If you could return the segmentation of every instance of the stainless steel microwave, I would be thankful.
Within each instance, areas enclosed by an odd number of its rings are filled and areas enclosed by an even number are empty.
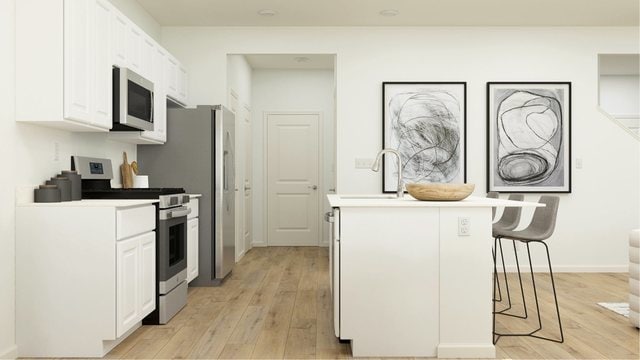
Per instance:
[[[113,124],[112,131],[136,131],[147,130],[152,131],[154,128],[154,83],[131,70],[126,68],[113,67],[113,106],[112,110],[113,116]]]

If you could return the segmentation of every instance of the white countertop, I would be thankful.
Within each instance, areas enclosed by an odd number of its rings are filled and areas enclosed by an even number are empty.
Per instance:
[[[331,207],[543,207],[546,205],[534,202],[516,201],[471,196],[461,201],[421,201],[417,200],[408,194],[405,194],[404,198],[397,199],[394,194],[329,194],[327,197]],[[388,196],[391,198],[379,198],[383,196]]]
[[[190,199],[193,199],[202,197],[202,194],[188,194],[190,197]]]
[[[112,207],[116,208],[133,207],[155,204],[159,202],[159,199],[126,200],[122,200],[114,199],[104,200],[84,199],[86,200],[49,203],[38,203],[32,202],[18,203],[17,206],[46,207]]]

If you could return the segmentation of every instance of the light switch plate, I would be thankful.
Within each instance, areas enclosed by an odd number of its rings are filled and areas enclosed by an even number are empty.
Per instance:
[[[471,235],[470,226],[470,219],[467,217],[459,217],[458,220],[458,236],[469,236]]]
[[[371,169],[372,166],[374,162],[374,159],[362,158],[356,158],[355,161],[355,168],[358,169]]]
[[[583,159],[581,158],[576,158],[575,161],[575,165],[576,169],[582,169],[583,167]]]

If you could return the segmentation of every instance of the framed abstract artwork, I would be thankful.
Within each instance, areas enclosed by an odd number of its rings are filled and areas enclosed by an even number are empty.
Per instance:
[[[487,87],[487,191],[493,191],[515,193],[571,193],[571,82],[488,82]]]
[[[464,183],[466,179],[466,82],[383,82],[383,148],[393,148],[401,154],[404,183]],[[393,193],[397,187],[397,161],[383,161],[383,193]]]

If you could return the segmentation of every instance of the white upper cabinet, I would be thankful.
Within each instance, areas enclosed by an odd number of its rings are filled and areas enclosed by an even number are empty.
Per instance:
[[[142,31],[135,26],[134,24],[130,23],[129,28],[129,33],[127,37],[127,59],[128,57],[127,67],[137,73],[142,75],[141,66],[142,50],[143,42]]]
[[[94,8],[94,30],[93,42],[95,49],[94,63],[95,65],[93,73],[95,80],[92,85],[94,90],[94,98],[93,121],[96,126],[107,129],[111,128],[112,124],[112,61],[113,43],[111,38],[112,34],[112,8],[108,0],[95,0],[96,5]],[[97,44],[106,44],[103,46],[97,46]]]
[[[93,43],[91,27],[93,14],[91,1],[77,1],[65,0],[64,5],[64,98],[64,117],[70,120],[91,124],[92,120],[91,111],[92,65],[92,47]]]
[[[108,131],[112,126],[112,66],[126,67],[154,82],[154,121],[157,128],[152,131],[113,135],[121,140],[137,143],[164,143],[166,139],[166,97],[180,104],[187,104],[187,72],[183,65],[116,8],[107,0],[16,0],[16,121],[33,123],[75,131]],[[34,31],[34,29],[46,29],[46,31]]]
[[[113,50],[113,65],[120,67],[124,67],[128,66],[128,59],[127,55],[128,51],[127,46],[128,46],[129,22],[125,16],[115,9],[113,11],[111,32],[111,38]]]

